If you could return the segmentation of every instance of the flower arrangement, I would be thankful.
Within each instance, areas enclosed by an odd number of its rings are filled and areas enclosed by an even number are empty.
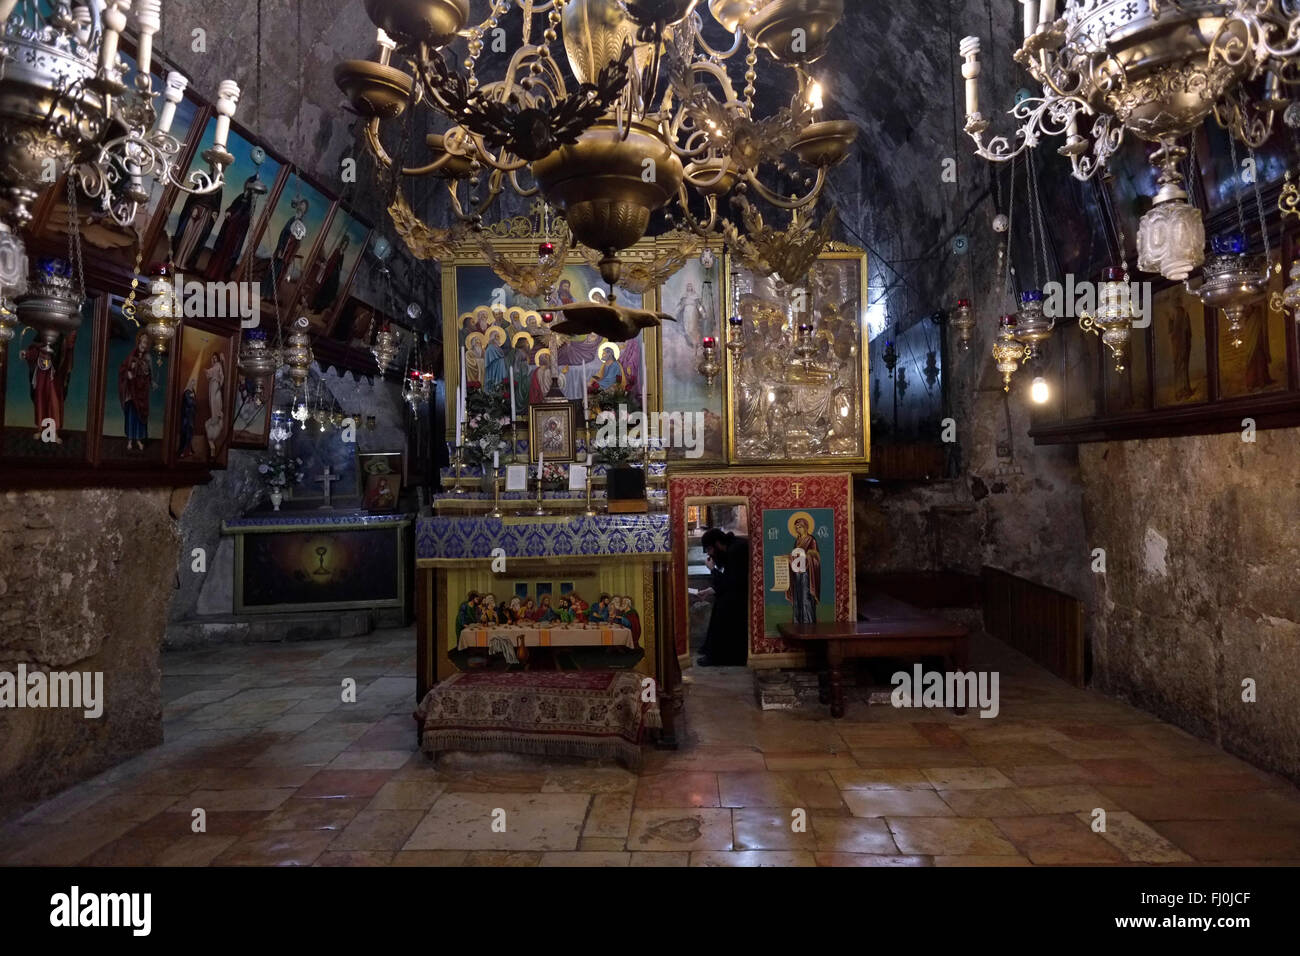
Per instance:
[[[589,390],[590,403],[597,410],[617,413],[620,406],[627,405],[629,413],[642,410],[640,396],[629,391],[624,385],[620,384],[603,389],[593,382]]]
[[[543,465],[542,482],[543,487],[548,490],[564,490],[568,483],[568,474],[566,465],[547,462]]]
[[[465,402],[466,419],[463,426],[464,462],[471,466],[488,466],[493,460],[494,453],[504,451],[508,445],[503,435],[511,424],[510,411],[509,384],[505,382],[497,389],[489,389],[471,384],[467,391]]]
[[[303,463],[302,459],[282,454],[277,454],[258,459],[257,471],[263,484],[271,492],[283,492],[286,488],[304,481]]]

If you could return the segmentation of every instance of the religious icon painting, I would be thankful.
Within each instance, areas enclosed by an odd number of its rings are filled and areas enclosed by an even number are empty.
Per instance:
[[[782,623],[811,624],[835,620],[836,593],[835,564],[835,509],[767,509],[762,512],[764,569],[764,627],[766,636],[774,637]]]
[[[403,485],[403,455],[399,452],[388,453],[363,453],[358,456],[360,478],[363,484],[363,507],[369,511],[379,513],[396,512]]]
[[[123,298],[111,296],[108,305],[108,321],[105,327],[107,356],[103,384],[103,409],[99,454],[101,461],[160,463],[165,457],[168,378],[171,362],[171,351],[158,352],[138,320],[133,321],[122,312]]]
[[[529,446],[530,460],[536,464],[541,454],[547,463],[570,463],[576,460],[576,417],[573,404],[568,402],[552,402],[530,407],[530,439]]]
[[[297,297],[303,279],[308,275],[333,202],[322,193],[307,183],[297,171],[293,171],[288,177],[266,223],[247,273],[252,281],[259,282],[263,300],[279,306],[279,311],[288,313]]]
[[[188,281],[228,281],[235,278],[240,264],[248,252],[259,221],[265,214],[270,193],[282,166],[262,148],[233,129],[229,132],[227,149],[236,160],[225,172],[223,188],[201,195],[179,192],[169,213],[165,228],[170,255],[178,273],[185,275]],[[203,166],[202,153],[213,145],[217,123],[215,118],[208,121],[193,161]]]
[[[90,295],[82,303],[80,327],[44,340],[28,327],[20,326],[8,345],[5,373],[3,444],[0,453],[6,458],[30,458],[86,461],[89,449],[87,438],[92,404],[92,380],[95,361],[95,317],[100,304],[100,296]]]
[[[338,311],[338,317],[332,324],[330,335],[333,340],[344,343],[351,348],[368,350],[373,342],[376,329],[377,309],[352,295]]]
[[[737,463],[794,463],[865,462],[869,456],[869,396],[867,390],[865,320],[866,257],[862,251],[833,245],[817,261],[803,282],[793,286],[777,276],[758,276],[743,267],[732,275],[733,292],[739,304],[740,327],[731,330],[731,340],[744,348],[727,352],[732,462]]]
[[[1153,350],[1155,379],[1154,397],[1156,407],[1167,407],[1209,401],[1205,315],[1204,308],[1198,296],[1186,290],[1182,284],[1175,284],[1152,295],[1151,345]]]
[[[689,261],[682,269],[666,281],[660,290],[660,310],[676,318],[676,322],[663,324],[660,329],[662,356],[662,407],[665,412],[683,414],[683,421],[703,422],[702,434],[691,442],[667,449],[668,459],[721,462],[725,454],[724,395],[721,370],[712,384],[698,370],[703,354],[703,343],[706,338],[714,338],[718,363],[724,362],[726,338],[723,311],[724,278],[721,253],[710,252]]]
[[[172,460],[177,464],[225,468],[233,434],[233,392],[237,386],[234,337],[186,325],[181,331],[174,359],[176,366],[173,412],[173,434]]]
[[[363,251],[370,236],[370,228],[339,208],[336,213],[325,235],[321,251],[303,280],[299,299],[293,311],[308,318],[314,332],[328,335],[345,302]]]

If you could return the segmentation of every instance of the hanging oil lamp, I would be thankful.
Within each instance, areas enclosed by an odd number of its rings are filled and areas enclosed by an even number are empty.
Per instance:
[[[932,349],[927,351],[926,362],[923,370],[925,379],[927,384],[927,388],[932,388],[938,380],[940,375],[940,370],[937,359],[937,352]]]
[[[1206,261],[1203,270],[1204,282],[1197,293],[1205,307],[1222,309],[1227,322],[1227,328],[1234,348],[1242,345],[1243,320],[1246,309],[1265,297],[1269,277],[1266,258],[1261,255],[1253,255],[1246,252],[1246,239],[1240,232],[1227,235],[1215,237],[1212,243],[1213,253]]]
[[[1290,281],[1281,294],[1275,301],[1272,307],[1274,311],[1289,310],[1296,319],[1300,321],[1300,259],[1292,263],[1289,272]]]
[[[962,351],[967,351],[971,348],[975,326],[975,318],[970,299],[958,299],[956,308],[950,316],[949,322],[956,334],[957,347]]]
[[[51,257],[38,260],[26,293],[15,301],[17,320],[36,331],[43,352],[51,353],[60,336],[74,331],[81,326],[82,291],[74,279],[72,267],[68,261]]]
[[[810,366],[817,351],[817,347],[813,334],[813,325],[809,322],[801,322],[798,326],[792,351],[797,362],[801,364],[806,368]]]
[[[727,347],[735,359],[739,360],[746,347],[744,331],[744,321],[742,316],[734,313],[728,320],[729,329]]]
[[[697,370],[704,378],[708,387],[712,388],[721,369],[718,359],[717,339],[713,336],[704,336],[701,342],[701,350],[702,356]]]
[[[1003,376],[1004,392],[1009,392],[1012,375],[1016,372],[1025,353],[1025,347],[1017,339],[1017,316],[1013,314],[1002,315],[999,324],[999,332],[992,349],[992,354],[995,360],[997,369]]]
[[[898,354],[896,349],[892,340],[887,340],[882,355],[883,361],[892,379],[898,362]]]
[[[376,334],[374,344],[371,350],[382,375],[394,361],[398,351],[398,337],[391,329],[389,324],[385,323]]]
[[[1116,373],[1124,372],[1134,315],[1131,290],[1126,269],[1110,267],[1104,271],[1104,280],[1098,287],[1098,306],[1095,316],[1083,310],[1079,319],[1080,328],[1085,332],[1098,334],[1101,340],[1111,351]]]
[[[158,263],[150,267],[149,294],[141,303],[141,317],[144,321],[144,329],[150,340],[153,349],[159,361],[167,354],[176,335],[183,313],[183,309],[172,278],[172,271],[166,263]]]
[[[238,356],[238,368],[242,376],[253,379],[255,385],[254,404],[260,408],[265,404],[265,381],[273,376],[280,363],[278,355],[268,348],[266,333],[259,329],[251,329],[244,333]]]
[[[311,365],[314,360],[314,355],[311,347],[310,324],[307,318],[301,316],[293,322],[293,330],[287,340],[287,347],[284,352],[283,357],[291,381],[296,388],[301,388],[307,383]]]
[[[1037,357],[1041,346],[1050,339],[1054,326],[1054,318],[1046,316],[1044,308],[1044,296],[1042,290],[1029,290],[1022,293],[1020,299],[1020,307],[1016,315],[1015,338],[1024,348],[1023,360],[1028,361]]]

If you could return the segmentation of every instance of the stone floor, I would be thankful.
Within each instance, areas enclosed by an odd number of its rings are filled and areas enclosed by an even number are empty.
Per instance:
[[[416,750],[413,722],[414,642],[410,632],[388,632],[352,640],[169,653],[164,658],[166,743],[39,806],[0,830],[0,863],[12,864],[167,865],[832,865],[1219,864],[1300,863],[1300,794],[1292,785],[1124,704],[1069,687],[991,641],[976,645],[977,664],[1001,673],[1001,714],[993,719],[851,702],[845,720],[833,721],[821,711],[759,711],[751,675],[740,668],[691,673],[682,748],[676,752],[647,751],[642,773],[572,764],[549,766],[511,757],[477,756],[437,767]],[[346,677],[356,680],[357,703],[341,703],[340,686]],[[1090,829],[1097,808],[1106,812],[1105,833]],[[205,811],[207,832],[193,832],[196,807]],[[490,825],[504,811],[504,833]],[[802,809],[806,828],[792,826]]]

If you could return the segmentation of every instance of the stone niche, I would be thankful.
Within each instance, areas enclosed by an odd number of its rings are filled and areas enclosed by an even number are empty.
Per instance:
[[[0,709],[0,818],[162,742],[160,651],[168,599],[175,583],[175,526],[169,512],[169,490],[118,491],[101,489],[6,492],[0,514],[0,671],[16,673],[21,662],[28,671],[103,672],[103,715],[89,720],[80,709]]]

